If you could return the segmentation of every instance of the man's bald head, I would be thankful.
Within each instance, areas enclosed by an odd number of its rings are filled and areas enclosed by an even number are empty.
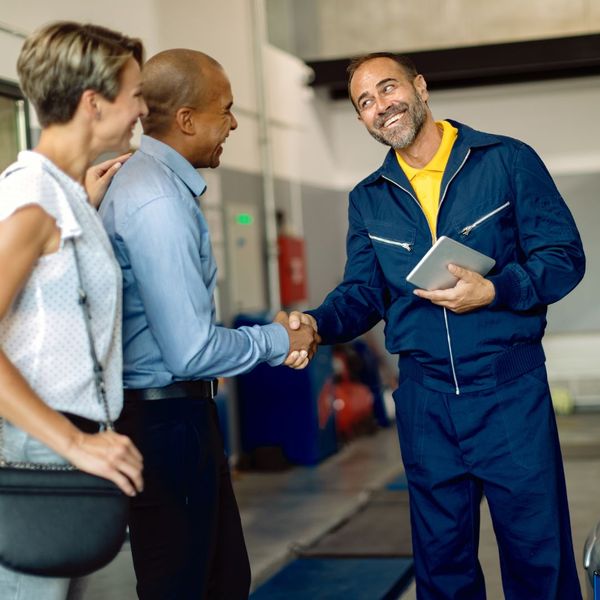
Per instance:
[[[177,110],[183,106],[200,108],[211,98],[210,89],[211,74],[222,69],[221,65],[211,57],[201,52],[187,49],[172,49],[158,53],[147,61],[143,68],[143,78],[142,91],[150,113],[142,121],[144,132],[148,135],[165,133],[170,130]]]

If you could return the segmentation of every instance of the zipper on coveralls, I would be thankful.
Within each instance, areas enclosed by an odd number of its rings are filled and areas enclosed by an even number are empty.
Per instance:
[[[460,396],[460,389],[457,378],[452,347],[452,343],[449,328],[446,308],[442,306],[444,315],[444,321],[446,330],[452,375],[455,387],[455,394]],[[450,184],[464,165],[470,154],[470,150],[469,148],[463,160],[446,185],[440,199],[438,210],[438,219],[439,217],[439,211],[445,198],[447,190]],[[408,190],[393,180],[383,176],[383,178],[397,186],[411,197],[419,207],[424,216],[426,215],[421,205],[417,198]],[[432,233],[432,246],[435,242],[435,237]],[[437,229],[437,219],[436,221],[436,231]]]
[[[447,309],[443,306],[445,324],[447,335],[447,341],[449,350],[451,366],[455,387],[455,394],[460,396],[460,389],[457,378],[452,346],[452,342],[448,322]],[[470,154],[470,148],[469,148],[463,160],[457,169],[447,183],[440,200],[439,206],[440,210],[448,189],[450,184],[464,165]],[[437,230],[437,219],[436,221],[436,232]],[[438,219],[439,217],[439,208],[438,210]]]
[[[469,235],[471,231],[490,218],[506,208],[510,206],[510,202],[508,200],[507,202],[489,213],[485,215],[470,225],[464,228],[460,232],[460,234],[465,237]]]
[[[368,234],[370,239],[386,244],[391,245],[398,246],[403,248],[411,253],[413,244],[406,242],[400,242],[384,238],[370,234]]]

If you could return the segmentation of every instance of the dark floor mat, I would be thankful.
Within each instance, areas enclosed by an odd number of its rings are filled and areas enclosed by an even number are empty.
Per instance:
[[[342,599],[355,600],[395,600],[410,582],[413,574],[413,562],[409,559],[394,558],[334,559],[301,558],[292,562],[261,586],[250,596],[250,600],[338,600]]]
[[[383,489],[374,493],[364,507],[333,530],[325,534],[311,546],[300,550],[300,555],[306,557],[406,557],[412,555],[411,531],[410,529],[408,495],[407,491],[392,491]]]

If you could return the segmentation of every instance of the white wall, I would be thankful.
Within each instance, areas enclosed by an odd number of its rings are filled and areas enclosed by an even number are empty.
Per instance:
[[[337,164],[332,153],[333,147],[332,133],[329,116],[329,102],[318,95],[306,84],[310,71],[303,62],[276,48],[268,46],[266,63],[267,101],[271,126],[275,172],[278,177],[304,182],[322,187],[338,189],[342,184],[338,177]]]
[[[451,118],[476,128],[519,138],[533,146],[541,156],[552,173],[556,175],[589,172],[600,172],[600,121],[597,117],[600,104],[600,76],[562,80],[431,92],[430,105],[436,119]],[[387,149],[369,136],[364,127],[356,118],[356,114],[349,101],[341,101],[331,106],[331,116],[333,123],[334,155],[342,185],[349,188],[381,163]]]
[[[119,30],[129,35],[141,37],[150,53],[156,52],[158,47],[158,29],[155,6],[157,0],[129,0],[125,3],[121,0],[104,0],[98,3],[87,0],[25,0],[17,1],[1,0],[2,8],[0,15],[1,22],[26,34],[46,23],[58,20],[72,20],[90,22]],[[0,64],[0,77],[16,79],[14,65],[21,42],[16,43],[7,39],[14,37],[4,33],[0,33]]]
[[[116,29],[132,36],[143,38],[148,56],[158,50],[157,23],[155,5],[156,0],[128,0],[127,10],[123,10],[124,2],[117,0],[103,0],[103,2],[92,2],[88,0],[25,0],[13,2],[2,0],[2,10],[0,17],[0,23],[4,29],[14,29],[14,34],[0,29],[0,78],[17,83],[16,60],[25,36],[46,23],[59,20],[72,20],[92,23]],[[31,124],[33,128],[37,127],[37,118],[31,110]],[[140,132],[138,127],[133,143],[139,138]]]
[[[22,39],[21,35],[8,33],[4,31],[0,31],[0,78],[13,82],[17,82],[16,63],[16,58],[22,43]]]
[[[77,0],[26,0],[11,3],[2,0],[1,23],[26,35],[46,22],[61,19],[88,21],[114,28],[143,39],[149,56],[161,50],[174,47],[187,47],[203,51],[215,57],[224,67],[230,78],[234,95],[234,110],[239,122],[238,130],[232,133],[225,147],[222,164],[228,168],[254,173],[260,173],[256,79],[254,64],[254,38],[252,2],[248,0],[228,0],[222,3],[187,0],[131,0],[126,3],[116,0],[106,0],[100,3]],[[328,143],[321,127],[319,102],[305,83],[308,69],[300,60],[267,45],[265,49],[265,68],[271,140],[273,144],[273,167],[277,177],[307,182],[333,188],[332,176],[335,172]],[[0,78],[17,81],[15,63],[23,38],[0,31]]]
[[[208,53],[221,62],[230,77],[234,98],[234,112],[238,118],[240,128],[230,135],[221,163],[228,168],[251,172],[260,172],[260,160],[258,143],[257,84],[254,62],[254,32],[252,2],[248,0],[228,0],[222,3],[178,0],[156,0],[158,21],[160,25],[159,39],[162,48],[175,47],[191,47]],[[319,104],[312,94],[312,90],[306,87],[307,67],[299,60],[273,47],[266,45],[264,54],[270,139],[273,145],[273,168],[276,177],[332,187],[331,174],[335,172],[328,145],[323,142],[324,133],[319,126]]]
[[[234,105],[242,108],[244,112],[257,112],[253,50],[252,3],[247,0],[226,0],[222,2],[212,2],[205,0],[155,0],[157,18],[160,24],[159,38],[161,49],[174,48],[190,48],[205,52],[219,61],[227,72],[231,81],[234,97]],[[227,160],[226,152],[223,160]]]

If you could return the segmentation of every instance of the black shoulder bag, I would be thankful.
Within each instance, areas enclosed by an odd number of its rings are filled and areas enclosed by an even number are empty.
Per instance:
[[[122,546],[125,537],[128,514],[128,499],[115,484],[106,479],[82,472],[70,465],[5,461],[3,451],[3,421],[0,417],[0,562],[9,569],[28,574],[57,577],[75,577],[88,574],[104,566],[114,558]],[[92,358],[98,402],[103,406],[106,419],[103,425],[104,429],[115,430],[110,417],[105,393],[101,367],[95,351],[90,324],[91,315],[82,282],[76,245],[73,240],[72,244],[78,280],[79,303],[82,308]]]

